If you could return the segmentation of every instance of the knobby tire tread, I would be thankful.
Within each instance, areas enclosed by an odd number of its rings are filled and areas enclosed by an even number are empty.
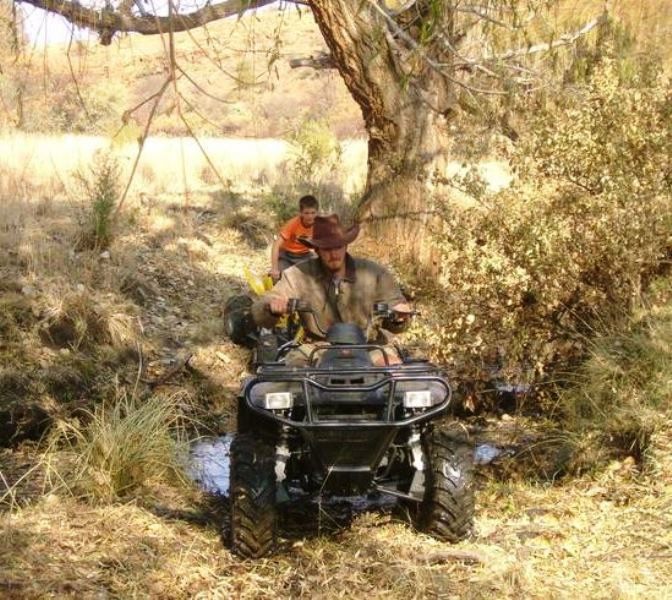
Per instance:
[[[423,440],[428,461],[426,469],[425,497],[419,508],[419,528],[442,541],[457,542],[467,537],[472,532],[474,515],[473,464],[473,454],[470,447],[458,436],[453,436],[440,430],[434,430]],[[443,465],[448,465],[447,472]]]
[[[231,445],[231,546],[234,553],[247,558],[259,558],[272,553],[276,544],[277,511],[275,504],[276,485],[274,468],[275,464],[274,448],[269,444],[261,441],[252,434],[237,434]]]

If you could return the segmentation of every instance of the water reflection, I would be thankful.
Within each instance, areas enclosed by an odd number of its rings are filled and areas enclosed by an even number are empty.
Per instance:
[[[488,464],[497,458],[502,454],[502,449],[492,445],[483,443],[475,447],[474,452],[474,463],[478,465],[483,465]]]
[[[204,491],[217,495],[228,496],[229,490],[230,468],[230,447],[234,434],[228,434],[217,438],[202,438],[195,442],[191,448],[190,457],[189,475]],[[486,465],[501,457],[511,455],[508,450],[485,443],[477,445],[474,449],[474,463],[478,465]],[[388,505],[396,500],[383,494],[381,497],[372,498],[360,497],[347,497],[348,501],[357,504],[361,503],[366,505],[373,504]],[[331,498],[328,502],[340,502],[347,498]]]
[[[213,494],[227,496],[229,492],[230,458],[230,447],[234,434],[229,434],[216,438],[202,438],[193,444],[190,454],[190,465],[188,471],[191,478],[205,491]]]

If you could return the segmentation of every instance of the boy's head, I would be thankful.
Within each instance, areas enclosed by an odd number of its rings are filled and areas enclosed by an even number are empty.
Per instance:
[[[311,227],[314,223],[318,211],[319,205],[318,201],[313,195],[305,195],[299,199],[299,216],[304,227]]]

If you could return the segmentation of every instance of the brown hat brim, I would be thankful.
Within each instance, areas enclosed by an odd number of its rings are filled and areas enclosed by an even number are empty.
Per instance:
[[[312,240],[307,238],[301,237],[296,240],[306,246],[315,249],[324,249],[337,248],[351,243],[358,236],[360,227],[359,224],[355,224],[340,235],[334,235]]]

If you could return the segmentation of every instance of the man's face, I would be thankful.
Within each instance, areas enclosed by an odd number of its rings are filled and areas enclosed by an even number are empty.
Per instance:
[[[300,210],[299,214],[303,225],[306,227],[310,227],[314,224],[317,213],[317,208],[304,208]]]
[[[347,246],[346,245],[337,248],[321,249],[317,249],[318,255],[323,265],[332,273],[337,273],[344,269]]]

